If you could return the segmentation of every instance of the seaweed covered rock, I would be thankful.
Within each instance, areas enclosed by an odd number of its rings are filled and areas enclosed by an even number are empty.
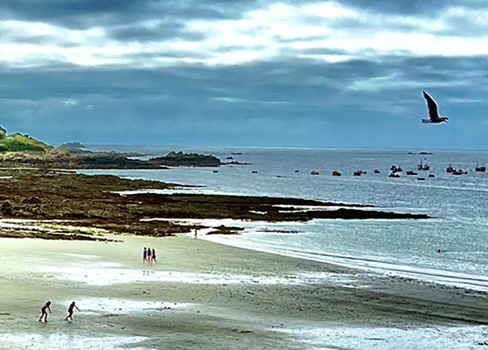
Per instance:
[[[210,167],[214,166],[217,167],[222,164],[220,160],[216,157],[212,155],[207,155],[195,153],[191,153],[177,152],[171,151],[166,156],[153,158],[148,161],[159,164],[165,166],[199,166]]]

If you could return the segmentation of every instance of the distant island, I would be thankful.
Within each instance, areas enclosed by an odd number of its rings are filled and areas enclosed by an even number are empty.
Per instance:
[[[110,152],[94,152],[87,150],[85,145],[79,142],[68,142],[61,145],[57,148],[24,134],[17,133],[7,136],[6,128],[0,127],[0,167],[24,167],[70,169],[163,169],[168,167],[181,166],[210,167],[218,167],[224,164],[216,156],[194,153],[177,152],[173,151],[162,157],[155,157],[148,160],[137,159],[133,154]]]
[[[431,155],[434,153],[423,151],[417,153],[413,152],[408,152],[409,155],[415,155],[413,154],[424,155]]]
[[[67,142],[62,144],[57,148],[72,150],[83,150],[87,148],[85,145],[79,142]]]

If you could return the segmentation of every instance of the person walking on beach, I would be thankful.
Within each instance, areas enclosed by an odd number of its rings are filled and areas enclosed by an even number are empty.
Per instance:
[[[198,237],[198,230],[199,229],[195,228],[194,235],[194,239],[197,239]]]
[[[152,263],[152,259],[151,254],[152,256],[151,252],[151,248],[148,247],[147,250],[147,259],[148,263]]]
[[[143,254],[143,263],[146,263],[147,261],[147,249],[148,248],[144,247]]]
[[[46,310],[48,310],[50,314],[51,312],[52,314],[51,308],[50,310],[51,301],[48,301],[41,309],[41,315],[39,319],[39,321],[42,321],[43,316],[44,318],[44,322],[47,322],[47,317],[48,315]]]
[[[73,317],[74,309],[75,308],[79,311],[81,310],[76,306],[74,301],[69,305],[68,310],[68,316],[64,319],[66,320],[70,319],[73,320],[72,315]]]
[[[157,263],[156,252],[154,248],[152,250],[152,262],[153,260],[156,265]]]

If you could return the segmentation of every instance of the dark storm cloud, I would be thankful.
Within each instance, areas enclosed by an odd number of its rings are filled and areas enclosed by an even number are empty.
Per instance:
[[[465,7],[475,9],[479,9],[482,7],[486,7],[487,3],[483,0],[458,0],[454,1],[436,0],[404,0],[400,1],[382,0],[368,1],[370,0],[342,0],[341,3],[381,13],[387,13],[405,15],[426,14],[434,18],[444,9],[448,7],[457,6]]]
[[[488,85],[488,78],[484,72],[488,69],[488,62],[482,58],[452,60],[440,57],[427,60],[422,58],[402,59],[392,57],[381,62],[358,60],[332,64],[317,63],[311,64],[296,60],[291,60],[230,67],[197,67],[189,66],[176,69],[143,70],[77,69],[49,72],[40,71],[4,72],[0,73],[0,98],[4,101],[29,101],[41,104],[45,101],[58,101],[58,108],[65,108],[64,99],[72,99],[80,103],[75,107],[81,109],[91,104],[98,108],[102,102],[105,108],[115,108],[124,106],[129,102],[150,117],[162,116],[201,115],[211,116],[213,110],[237,119],[247,118],[244,112],[273,114],[279,119],[293,119],[293,113],[306,113],[312,118],[327,118],[327,111],[338,111],[347,106],[367,111],[373,98],[379,98],[373,82],[372,88],[354,89],[355,83],[391,76],[391,80],[380,81],[376,84],[389,83],[379,87],[381,98],[375,105],[415,107],[422,111],[424,106],[419,94],[420,89],[434,88],[445,97],[480,98],[484,93],[477,86]],[[464,67],[469,67],[472,75],[478,80],[476,86],[461,84],[466,77]],[[406,82],[398,81],[398,76],[403,76]],[[419,99],[414,106],[410,105],[413,99]],[[411,87],[408,82],[416,82]],[[17,111],[7,111],[11,115]],[[141,115],[133,115],[134,120]],[[397,113],[388,113],[391,117]]]
[[[104,0],[78,0],[68,1],[46,0],[4,0],[0,2],[0,18],[33,21],[37,21],[63,25],[72,28],[84,27],[95,23],[102,20],[103,18],[108,19],[118,16],[128,18],[145,13],[153,0],[126,0],[122,1]]]
[[[127,24],[150,19],[161,19],[170,22],[175,20],[239,18],[244,11],[273,4],[271,2],[262,0],[185,0],[176,1],[156,0],[72,0],[68,1],[50,0],[1,0],[0,5],[0,18],[9,19],[18,19],[60,24],[69,27],[83,27],[97,25]],[[433,0],[428,1],[418,0],[393,1],[387,0],[340,0],[339,3],[359,9],[384,14],[414,15],[418,14],[427,15],[434,19],[438,16],[441,11],[449,7],[454,7],[479,10],[488,7],[485,0],[459,0],[455,1]],[[300,6],[306,4],[319,2],[310,0],[282,2]],[[470,26],[470,19],[461,17],[456,20],[461,24]],[[354,27],[358,22],[350,22],[346,19],[343,26]]]
[[[171,1],[161,0],[73,0],[69,1],[49,0],[5,0],[0,2],[0,19],[11,19],[47,23],[73,29],[86,29],[92,27],[100,27],[105,29],[110,37],[122,41],[133,41],[148,42],[162,40],[166,38],[184,38],[188,40],[201,40],[203,35],[196,33],[189,33],[182,30],[185,21],[192,19],[215,19],[236,18],[240,16],[243,10],[252,6],[253,1],[230,0],[223,3],[219,1],[209,0],[204,1],[192,0]],[[43,36],[34,36],[29,38],[18,37],[18,42],[42,42]],[[155,24],[146,25],[148,21],[153,21]]]
[[[73,0],[68,1],[50,0],[1,0],[0,5],[0,18],[15,19],[53,23],[73,28],[97,25],[106,25],[135,22],[140,20],[157,19],[225,18],[232,18],[240,15],[242,9],[252,7],[253,1],[243,1],[231,0],[224,3],[217,1],[182,0],[178,1],[154,0]]]

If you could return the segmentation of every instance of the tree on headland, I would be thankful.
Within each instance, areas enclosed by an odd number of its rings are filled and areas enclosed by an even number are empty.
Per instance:
[[[0,127],[0,139],[4,139],[6,137],[7,131],[6,129],[1,126]]]

